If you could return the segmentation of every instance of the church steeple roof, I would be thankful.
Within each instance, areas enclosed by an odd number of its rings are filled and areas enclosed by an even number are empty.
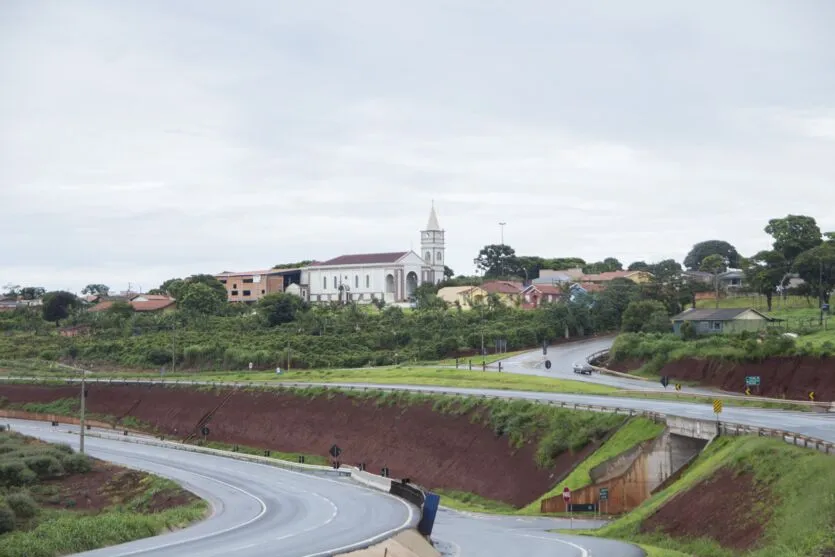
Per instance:
[[[431,210],[426,230],[431,231],[441,231],[436,212],[434,206],[434,201],[433,201]]]

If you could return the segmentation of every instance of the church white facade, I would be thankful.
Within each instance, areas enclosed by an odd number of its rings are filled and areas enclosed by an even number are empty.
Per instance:
[[[433,205],[426,229],[421,232],[421,254],[412,251],[343,255],[330,260],[312,265],[302,270],[300,292],[303,297],[313,303],[344,302],[370,303],[376,299],[383,300],[387,303],[408,303],[416,288],[423,283],[439,283],[444,279],[445,257],[445,241],[444,232],[441,228]]]

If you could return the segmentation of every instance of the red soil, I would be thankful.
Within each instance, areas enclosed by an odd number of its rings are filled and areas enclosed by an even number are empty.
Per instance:
[[[90,385],[88,407],[91,413],[115,416],[130,415],[157,428],[160,433],[182,437],[189,435],[206,414],[217,409],[210,423],[210,440],[280,451],[327,456],[328,449],[336,442],[343,450],[341,461],[349,465],[365,462],[369,470],[378,473],[381,467],[388,466],[393,477],[407,477],[427,487],[460,490],[521,507],[534,500],[551,487],[597,446],[591,444],[576,454],[564,453],[550,469],[539,469],[535,463],[536,444],[531,442],[518,449],[511,448],[507,438],[498,436],[489,428],[465,415],[459,416],[435,413],[430,404],[407,406],[377,406],[374,400],[360,400],[341,395],[309,398],[278,392],[214,391],[156,386]],[[11,402],[43,402],[78,396],[77,388],[28,385],[1,385],[0,394]]]
[[[814,391],[816,401],[835,401],[835,359],[831,358],[824,359],[809,357],[773,357],[760,362],[746,362],[738,363],[720,360],[704,360],[688,358],[669,363],[662,368],[659,374],[685,381],[696,381],[703,385],[717,387],[730,392],[745,392],[745,376],[759,376],[762,380],[758,391],[754,387],[751,394],[775,398],[783,398],[797,400],[808,400],[809,392]]]
[[[116,504],[126,503],[143,492],[147,488],[141,483],[149,474],[124,468],[97,460],[93,460],[93,468],[90,472],[75,474],[55,479],[40,482],[33,490],[33,494],[40,504],[46,507],[92,512],[96,512]],[[156,493],[142,511],[149,512],[156,512],[190,503],[197,500],[196,496],[182,489],[174,489]]]
[[[642,367],[646,362],[643,360],[635,358],[630,358],[616,362],[610,362],[606,363],[605,367],[610,370],[625,373],[635,371]]]
[[[771,517],[770,492],[767,486],[757,484],[752,473],[738,474],[730,468],[722,468],[702,482],[687,491],[676,496],[643,522],[641,526],[641,533],[661,532],[672,537],[691,538],[711,538],[724,547],[742,552],[754,548],[761,539],[766,525]]]

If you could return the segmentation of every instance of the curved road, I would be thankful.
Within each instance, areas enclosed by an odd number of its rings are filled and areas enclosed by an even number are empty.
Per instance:
[[[238,557],[316,557],[330,555],[382,540],[401,528],[415,525],[419,519],[417,509],[398,498],[360,486],[349,480],[310,475],[216,456],[127,443],[116,440],[87,437],[85,441],[86,453],[98,458],[173,479],[211,503],[214,512],[211,517],[188,528],[159,536],[78,554],[91,557],[175,557],[196,556],[205,557],[234,555]],[[78,437],[39,422],[8,420],[14,430],[52,442],[69,443],[77,448]]]
[[[401,528],[416,525],[419,517],[415,509],[398,498],[360,486],[347,479],[325,478],[222,457],[122,442],[119,438],[105,439],[88,436],[85,440],[86,452],[94,457],[173,479],[210,502],[214,510],[211,517],[184,530],[78,554],[87,557],[184,557],[188,556],[217,557],[233,554],[237,557],[324,557],[382,540]],[[642,557],[645,553],[630,544],[594,538],[552,534],[548,530],[570,528],[566,519],[491,516],[440,509],[432,537],[438,541],[444,557],[505,557],[509,555],[523,555],[527,557]],[[77,449],[78,439],[64,427],[56,428],[42,422],[7,420],[13,430],[51,442],[69,443]],[[604,522],[575,519],[574,528],[598,528]],[[111,430],[94,429],[94,433],[114,434]]]

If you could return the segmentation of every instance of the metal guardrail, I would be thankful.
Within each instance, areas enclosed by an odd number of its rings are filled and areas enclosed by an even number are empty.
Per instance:
[[[263,386],[277,389],[281,388],[298,389],[314,386],[325,390],[348,391],[380,391],[403,392],[439,396],[458,397],[462,394],[431,390],[431,386],[426,386],[420,389],[404,387],[388,388],[383,386],[367,385],[360,386],[348,385],[260,382],[220,382],[216,381],[200,382],[196,381],[140,380],[110,379],[87,379],[87,383],[100,383],[112,385],[146,385],[150,384],[182,386],[241,387]],[[835,454],[835,443],[791,431],[740,424],[721,420],[716,422],[720,432],[729,435],[754,435],[779,438],[790,444],[797,445],[802,442],[804,447],[814,448],[828,454]],[[525,400],[576,410],[612,413],[631,416],[642,416],[658,421],[666,421],[668,416],[687,419],[693,418],[660,412],[625,408],[615,405],[599,405],[546,400],[532,398]],[[0,382],[13,382],[42,384],[61,383],[73,384],[82,380],[73,378],[50,379],[32,378],[13,378],[1,377]],[[470,397],[488,399],[517,400],[515,396],[490,393],[484,393]],[[219,451],[211,448],[188,446],[208,451]],[[803,402],[775,399],[780,402],[788,403]],[[257,459],[265,459],[254,455],[240,455]],[[288,463],[282,463],[293,466],[314,466]]]

